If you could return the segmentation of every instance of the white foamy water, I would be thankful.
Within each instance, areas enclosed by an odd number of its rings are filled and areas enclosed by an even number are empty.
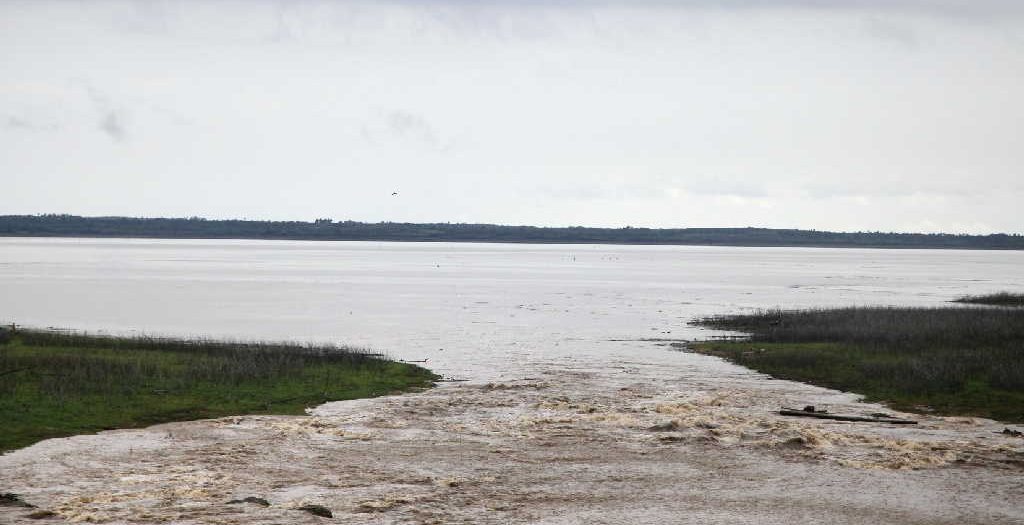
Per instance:
[[[941,305],[961,294],[1024,289],[1024,252],[986,251],[426,243],[0,238],[0,320],[33,326],[170,335],[341,342],[372,347],[402,359],[427,360],[430,367],[446,375],[478,379],[520,375],[522,364],[570,355],[602,360],[602,356],[663,351],[648,345],[614,341],[653,338],[690,339],[708,335],[686,323],[697,317],[759,308],[846,305]]]

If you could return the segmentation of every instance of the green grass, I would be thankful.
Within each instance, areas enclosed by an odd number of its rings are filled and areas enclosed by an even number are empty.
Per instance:
[[[746,315],[722,316],[699,320],[698,324],[720,329],[744,332],[750,335],[747,341],[701,342],[690,345],[693,350],[720,357],[779,378],[795,380],[862,394],[869,400],[883,402],[897,409],[911,411],[932,411],[947,415],[973,415],[1011,422],[1024,422],[1024,310],[959,308],[848,308],[794,311],[764,311]]]
[[[975,304],[997,306],[1020,307],[1024,307],[1024,294],[1003,292],[984,295],[970,296],[966,296],[955,299],[954,302],[970,304]]]
[[[431,385],[439,377],[418,366],[393,361],[352,348],[269,343],[248,343],[146,338],[122,338],[19,330],[13,335],[8,331],[0,331],[0,452],[23,447],[43,439],[120,428],[139,427],[157,423],[247,414],[304,414],[304,409],[324,402],[369,397]]]

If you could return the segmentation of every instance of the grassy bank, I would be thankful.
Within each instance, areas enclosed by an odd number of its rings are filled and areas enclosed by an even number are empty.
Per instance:
[[[967,296],[956,299],[954,302],[969,304],[973,304],[997,306],[1018,307],[1024,307],[1024,294],[1019,294],[1004,292],[991,294],[972,296]]]
[[[22,447],[46,438],[93,432],[105,429],[146,426],[155,423],[246,414],[303,414],[305,408],[328,401],[370,397],[398,390],[429,386],[437,377],[421,367],[387,360],[352,348],[289,344],[245,343],[144,338],[124,338],[18,330],[0,333],[0,451]]]
[[[1024,422],[1024,309],[946,308],[848,308],[796,311],[764,311],[752,314],[715,317],[697,321],[700,325],[750,334],[746,341],[696,343],[691,346],[696,351],[717,356],[774,376],[864,394],[868,400],[884,402],[899,410],[930,411],[950,415],[974,415],[1012,422]]]

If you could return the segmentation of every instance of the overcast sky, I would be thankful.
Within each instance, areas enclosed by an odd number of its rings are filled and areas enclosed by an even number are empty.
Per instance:
[[[678,227],[747,226],[886,231],[1024,232],[1024,2],[1017,0],[571,0],[495,0],[74,2],[0,1],[0,214],[44,213],[235,218],[482,222],[511,224]]]

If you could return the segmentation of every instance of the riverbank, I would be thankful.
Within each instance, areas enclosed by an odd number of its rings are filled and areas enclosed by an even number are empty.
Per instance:
[[[895,308],[876,307],[789,311],[767,310],[751,314],[719,316],[698,321],[704,326],[750,334],[744,341],[707,341],[687,345],[697,352],[722,357],[730,361],[773,376],[861,394],[871,401],[883,402],[896,409],[917,412],[986,417],[1008,422],[1024,422],[1024,310],[958,307],[938,308]]]
[[[437,377],[422,367],[393,361],[357,348],[276,343],[254,343],[138,337],[122,337],[61,333],[47,331],[3,329],[0,333],[0,416],[4,429],[0,434],[0,452],[23,447],[44,439],[121,428],[141,427],[159,423],[252,414],[303,414],[306,408],[330,401],[353,399],[430,386]]]

